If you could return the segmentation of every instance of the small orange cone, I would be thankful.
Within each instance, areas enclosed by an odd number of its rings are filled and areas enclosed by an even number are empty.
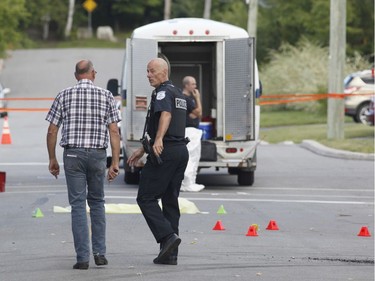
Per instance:
[[[257,231],[257,227],[255,225],[251,225],[249,228],[247,233],[246,236],[258,236]]]
[[[266,229],[269,230],[279,230],[278,225],[277,227],[276,221],[272,220],[271,219]]]
[[[363,226],[360,231],[358,235],[358,236],[371,237],[371,235],[368,229],[368,227],[364,226]]]
[[[8,117],[6,116],[5,115],[4,120],[3,129],[1,141],[1,144],[11,144],[11,139],[9,127],[8,121]]]
[[[218,220],[215,225],[213,229],[214,230],[225,230],[225,229],[222,224],[221,220]]]

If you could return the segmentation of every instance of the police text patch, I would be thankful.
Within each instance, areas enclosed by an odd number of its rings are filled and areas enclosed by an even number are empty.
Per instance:
[[[187,110],[187,104],[185,99],[177,98],[175,98],[175,107],[181,109]]]

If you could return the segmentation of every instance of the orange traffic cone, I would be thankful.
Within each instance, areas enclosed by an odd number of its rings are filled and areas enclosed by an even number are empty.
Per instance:
[[[371,235],[368,229],[368,227],[364,226],[363,226],[360,231],[358,235],[358,236],[371,237]]]
[[[249,228],[247,233],[246,236],[258,236],[257,232],[257,228],[256,225],[251,225]]]
[[[222,224],[221,220],[218,220],[215,225],[213,229],[214,230],[225,230],[225,229]]]
[[[266,229],[269,230],[279,230],[278,225],[277,227],[276,221],[272,220],[271,219]]]
[[[8,121],[8,117],[6,116],[5,115],[4,120],[3,129],[1,141],[1,144],[11,144],[11,139],[9,127]]]

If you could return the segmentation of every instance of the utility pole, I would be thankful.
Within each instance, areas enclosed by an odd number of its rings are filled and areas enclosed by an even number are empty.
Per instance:
[[[329,94],[328,101],[327,128],[327,139],[344,139],[344,99],[330,94],[343,94],[343,86],[346,43],[346,0],[330,0],[330,36],[329,59],[329,77],[328,90]]]
[[[171,9],[172,4],[172,0],[165,0],[164,3],[164,20],[170,19]]]
[[[204,11],[203,18],[206,19],[210,19],[211,11],[211,0],[205,0]]]
[[[248,10],[248,20],[247,29],[250,37],[256,37],[257,25],[257,18],[258,4],[258,0],[246,0],[246,3],[249,5]]]

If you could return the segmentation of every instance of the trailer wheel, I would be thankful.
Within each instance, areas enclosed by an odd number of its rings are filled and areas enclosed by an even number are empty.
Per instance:
[[[254,171],[247,171],[239,170],[238,173],[238,184],[242,186],[252,186],[254,182]]]

